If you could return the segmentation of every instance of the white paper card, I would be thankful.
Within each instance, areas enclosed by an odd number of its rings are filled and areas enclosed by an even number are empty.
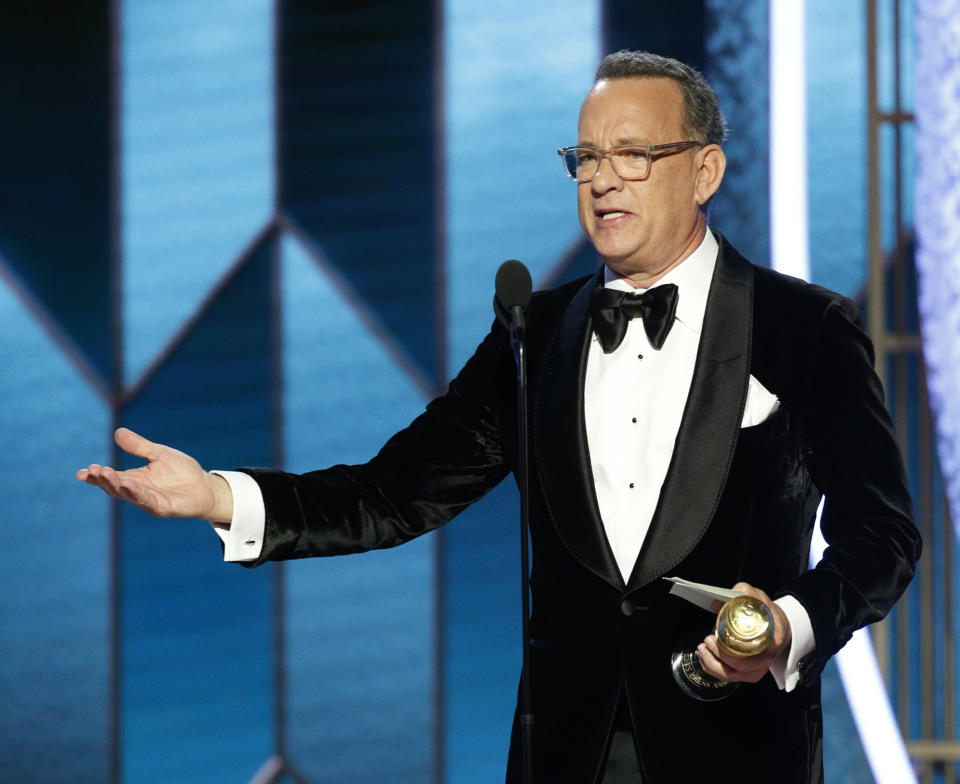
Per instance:
[[[684,599],[709,612],[714,612],[712,605],[714,601],[718,600],[724,603],[737,596],[744,595],[744,592],[690,581],[677,577],[665,577],[664,579],[674,584],[669,593]]]

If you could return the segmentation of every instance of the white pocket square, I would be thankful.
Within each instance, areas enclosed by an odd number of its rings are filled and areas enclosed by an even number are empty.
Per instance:
[[[746,428],[760,424],[777,411],[780,405],[779,399],[765,388],[752,374],[749,378],[748,393],[744,412],[740,428]]]

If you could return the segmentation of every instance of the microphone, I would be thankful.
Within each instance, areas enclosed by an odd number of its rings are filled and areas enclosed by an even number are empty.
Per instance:
[[[530,611],[529,576],[529,461],[526,352],[525,343],[525,311],[531,299],[532,283],[530,273],[522,263],[516,260],[508,260],[501,265],[496,274],[494,304],[497,320],[508,329],[516,363],[517,413],[517,459],[515,469],[520,494],[522,625],[523,648],[520,695],[520,721],[522,758],[522,784],[534,784],[533,757],[533,734],[534,716],[531,710],[531,687],[529,651],[530,643],[529,619]]]
[[[495,287],[494,308],[498,321],[513,332],[513,327],[522,331],[524,327],[524,313],[530,301],[532,290],[532,282],[530,274],[524,264],[517,260],[511,259],[503,263],[496,272]]]

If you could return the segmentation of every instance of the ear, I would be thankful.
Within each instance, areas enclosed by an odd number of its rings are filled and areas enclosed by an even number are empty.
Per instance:
[[[721,147],[715,144],[711,144],[702,148],[697,156],[698,164],[697,177],[695,187],[695,196],[698,204],[702,206],[706,204],[718,189],[724,175],[726,163],[725,155]]]

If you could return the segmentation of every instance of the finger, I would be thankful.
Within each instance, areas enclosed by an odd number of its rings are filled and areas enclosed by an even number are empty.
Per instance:
[[[110,496],[133,504],[156,516],[166,516],[166,510],[161,508],[157,494],[144,484],[109,467],[92,466],[86,482],[100,488]]]
[[[718,658],[710,650],[705,643],[701,643],[697,648],[697,652],[700,663],[705,672],[712,676],[721,680],[732,681],[736,680],[737,673]]]
[[[733,588],[760,600],[769,606],[772,602],[768,595],[762,590],[746,582],[741,581],[735,584]]]
[[[99,478],[108,467],[105,467],[98,464],[90,464],[87,468],[78,470],[76,475],[81,481],[85,481],[89,478]]]
[[[740,675],[755,668],[761,654],[748,657],[741,657],[733,656],[723,651],[714,635],[708,635],[702,643],[714,658],[718,661],[730,672],[736,673]]]
[[[94,464],[87,469],[78,472],[78,478],[81,473],[85,474],[83,479],[86,483],[99,488],[112,497],[119,497],[110,479],[106,476],[104,467]]]
[[[701,644],[711,653],[711,655],[729,669],[735,670],[739,669],[742,660],[736,657],[732,657],[722,651],[717,640],[716,636],[711,634],[707,636]]]
[[[756,597],[756,589],[752,585],[748,583],[743,581],[739,581],[733,586],[733,590],[739,591],[748,595]]]
[[[91,464],[86,469],[82,469],[77,472],[77,477],[83,481],[94,483],[100,478],[103,468],[103,467],[98,464]]]
[[[106,490],[116,497],[121,497],[120,486],[120,477],[117,471],[108,466],[104,466],[94,473],[94,477],[97,481],[98,486]]]
[[[709,637],[698,647],[698,655],[705,670],[715,677],[732,682],[757,682],[765,675],[768,669],[767,664],[760,662],[757,657],[741,658],[731,658],[722,653],[717,646],[715,638]]]
[[[139,505],[138,496],[142,493],[142,489],[138,482],[109,467],[102,467],[100,473],[100,486],[107,490],[113,496]]]
[[[106,466],[100,468],[98,477],[100,485],[117,498],[138,504],[138,496],[142,494],[142,489],[137,481],[110,467]]]
[[[114,437],[115,441],[120,448],[132,455],[151,461],[158,459],[163,451],[162,445],[153,442],[125,427],[120,427],[115,432]]]

